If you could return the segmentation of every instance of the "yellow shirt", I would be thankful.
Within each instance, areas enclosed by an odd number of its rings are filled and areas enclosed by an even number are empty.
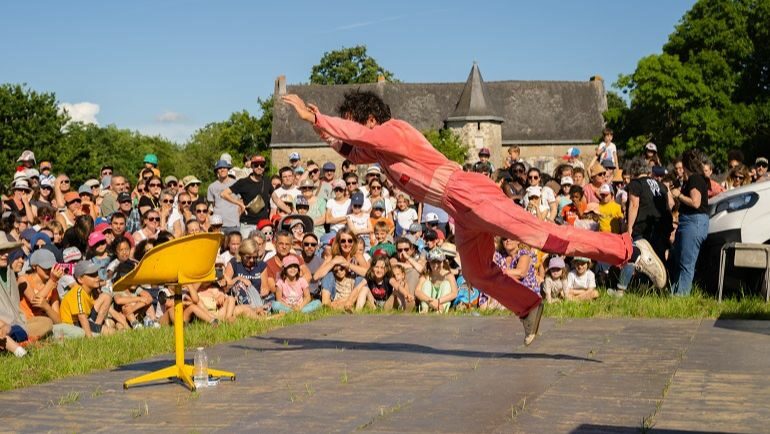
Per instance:
[[[619,204],[613,200],[605,204],[599,204],[599,211],[601,215],[598,223],[600,232],[609,232],[618,234],[621,233],[623,220],[623,215],[622,210]]]
[[[94,305],[94,301],[90,293],[83,289],[81,286],[77,285],[68,291],[62,299],[60,309],[60,314],[62,322],[67,324],[80,325],[77,316],[80,314],[89,315]]]

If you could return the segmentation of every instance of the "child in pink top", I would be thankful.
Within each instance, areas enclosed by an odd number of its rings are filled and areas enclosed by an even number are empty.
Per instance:
[[[472,285],[482,289],[520,317],[525,329],[525,344],[530,344],[537,334],[542,310],[540,296],[505,274],[492,262],[495,236],[503,236],[547,252],[577,256],[588,256],[607,263],[620,265],[633,260],[641,271],[651,275],[658,286],[665,285],[665,268],[649,246],[634,247],[629,234],[592,233],[539,220],[508,199],[494,181],[480,174],[462,171],[459,165],[449,160],[429,143],[422,133],[404,121],[392,119],[388,105],[373,92],[355,91],[346,94],[339,111],[346,119],[323,115],[314,105],[307,106],[298,95],[284,95],[281,100],[293,107],[301,119],[312,124],[316,132],[344,157],[356,164],[379,163],[384,173],[397,189],[405,192],[418,201],[441,207],[456,220],[456,245],[463,262],[463,274]]]
[[[294,255],[287,255],[282,262],[282,269],[279,277],[276,282],[276,300],[272,304],[272,310],[277,313],[282,312],[300,311],[304,313],[308,313],[320,308],[322,304],[319,300],[312,300],[309,290],[309,285],[306,279],[300,275],[300,266],[298,258]]]

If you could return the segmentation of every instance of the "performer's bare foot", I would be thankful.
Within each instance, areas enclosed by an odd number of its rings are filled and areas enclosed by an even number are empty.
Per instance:
[[[542,300],[538,305],[529,312],[527,316],[521,319],[524,328],[525,334],[524,345],[529,346],[533,342],[537,335],[543,312],[543,304]]]

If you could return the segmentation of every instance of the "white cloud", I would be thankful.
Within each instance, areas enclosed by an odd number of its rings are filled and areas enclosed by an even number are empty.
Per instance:
[[[130,129],[136,130],[143,134],[153,136],[157,135],[167,139],[178,144],[182,144],[186,142],[197,129],[201,127],[200,125],[196,125],[185,123],[168,123],[154,122],[156,123],[127,127]]]
[[[165,111],[167,112],[162,113],[156,117],[156,121],[166,123],[171,123],[183,121],[186,117],[182,114],[177,112],[169,111]]]
[[[81,122],[87,124],[94,124],[98,125],[99,123],[96,117],[100,110],[100,106],[97,104],[89,102],[80,102],[78,103],[62,103],[58,106],[60,111],[66,111],[70,117],[72,122]]]

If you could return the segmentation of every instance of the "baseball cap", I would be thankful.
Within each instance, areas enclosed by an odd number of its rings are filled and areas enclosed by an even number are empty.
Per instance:
[[[117,201],[118,203],[125,202],[130,202],[132,201],[131,197],[129,193],[124,192],[117,195]]]
[[[565,268],[566,265],[564,261],[561,257],[557,256],[553,257],[552,257],[548,263],[548,269],[561,268]]]
[[[85,194],[92,195],[91,188],[87,185],[83,184],[85,185],[81,185],[78,190],[78,194]]]
[[[51,269],[55,265],[56,261],[55,255],[50,251],[46,249],[38,249],[32,253],[29,260],[30,266],[39,266],[45,269]]]
[[[381,173],[381,168],[377,165],[373,165],[368,168],[366,173],[367,175],[372,174],[380,175]]]
[[[40,173],[39,172],[37,169],[33,168],[28,168],[30,169],[26,169],[27,177],[30,178],[39,178]]]
[[[577,262],[590,263],[591,261],[589,258],[580,256],[578,256],[573,258],[573,262]]]
[[[295,205],[298,207],[302,206],[305,207],[309,207],[309,203],[305,197],[300,195],[300,196],[295,197]]]
[[[537,186],[531,186],[526,189],[527,197],[528,198],[537,197],[541,197],[542,195],[542,191],[541,187]]]
[[[76,279],[80,277],[87,274],[97,273],[101,267],[93,262],[86,260],[81,260],[75,265],[73,274]]]
[[[172,182],[179,183],[178,179],[174,176],[173,175],[169,175],[164,178],[164,185],[167,185]]]
[[[478,155],[483,155],[490,156],[491,154],[489,148],[484,147],[479,150]]]
[[[341,188],[345,189],[346,188],[346,184],[344,180],[339,179],[332,182],[332,189]]]
[[[573,185],[574,183],[573,178],[569,176],[565,176],[561,178],[561,185]]]
[[[299,166],[295,168],[294,171],[297,174],[303,174],[305,171],[304,167],[300,166]]]
[[[658,176],[661,177],[666,175],[667,173],[667,169],[666,171],[665,167],[659,166],[653,166],[651,170],[651,171],[654,176]]]
[[[563,159],[575,158],[579,157],[581,153],[579,149],[575,147],[572,147],[568,148],[564,156],[563,155]]]
[[[422,226],[418,223],[412,223],[409,228],[409,232],[413,233],[417,233],[421,231],[422,231]]]
[[[28,228],[23,231],[20,235],[21,239],[28,241],[32,241],[30,240],[37,234],[36,230],[32,228]]]
[[[210,225],[213,226],[219,226],[223,225],[223,220],[221,215],[217,214],[214,214],[210,216],[209,221]]]
[[[64,196],[65,203],[69,203],[78,200],[80,200],[80,197],[78,193],[72,191],[68,191]]]
[[[386,209],[384,201],[380,200],[379,200],[372,204],[372,209],[377,209],[384,210]]]
[[[52,167],[51,163],[47,161],[43,161],[45,162],[41,162],[40,166],[40,170],[44,170],[46,169],[50,170]]]
[[[159,162],[158,157],[154,154],[146,154],[144,157],[143,162],[146,163],[152,164],[156,166],[157,166]]]
[[[357,192],[352,195],[351,200],[351,205],[353,206],[360,205],[358,206],[363,206],[364,202],[364,198],[363,193],[359,192]]]
[[[99,243],[105,241],[106,241],[105,235],[101,232],[93,232],[89,235],[88,240],[88,245],[89,247],[93,247]]]
[[[285,256],[282,261],[282,265],[283,267],[287,267],[292,265],[299,266],[299,259],[294,255],[290,254],[286,256]]]
[[[444,252],[441,248],[437,247],[433,249],[432,249],[428,252],[427,257],[428,261],[443,261],[447,258]]]
[[[100,186],[100,181],[97,180],[92,178],[93,179],[88,179],[88,180],[84,182],[84,185],[91,187]]]
[[[221,159],[217,161],[214,168],[217,170],[221,168],[225,168],[229,169],[233,166],[231,164],[224,160]]]
[[[612,194],[612,190],[609,184],[602,184],[598,191],[599,194]]]
[[[64,262],[69,263],[80,260],[82,258],[82,254],[78,248],[74,247],[67,247],[62,253]]]
[[[112,229],[110,224],[105,222],[101,222],[103,223],[98,223],[94,228],[94,232],[100,232],[102,233],[108,230]]]
[[[306,179],[302,181],[299,186],[300,189],[305,188],[315,188],[315,185],[313,181],[309,179]]]
[[[658,151],[656,144],[652,143],[653,142],[649,142],[644,146],[645,150],[656,152]]]
[[[606,169],[614,169],[617,167],[612,159],[604,159],[606,160],[602,160],[601,165]]]
[[[335,171],[336,169],[336,167],[334,163],[330,162],[323,163],[322,170],[327,171]]]
[[[301,158],[299,153],[297,152],[292,152],[289,156],[289,160],[292,161],[300,160]]]
[[[426,223],[431,222],[439,222],[439,218],[437,214],[432,212],[431,213],[427,213],[424,220]]]
[[[761,164],[768,165],[768,159],[764,157],[758,157],[755,161],[755,165],[759,165]]]
[[[40,180],[40,185],[42,189],[44,187],[52,189],[54,188],[53,182],[51,179],[47,178]]]

